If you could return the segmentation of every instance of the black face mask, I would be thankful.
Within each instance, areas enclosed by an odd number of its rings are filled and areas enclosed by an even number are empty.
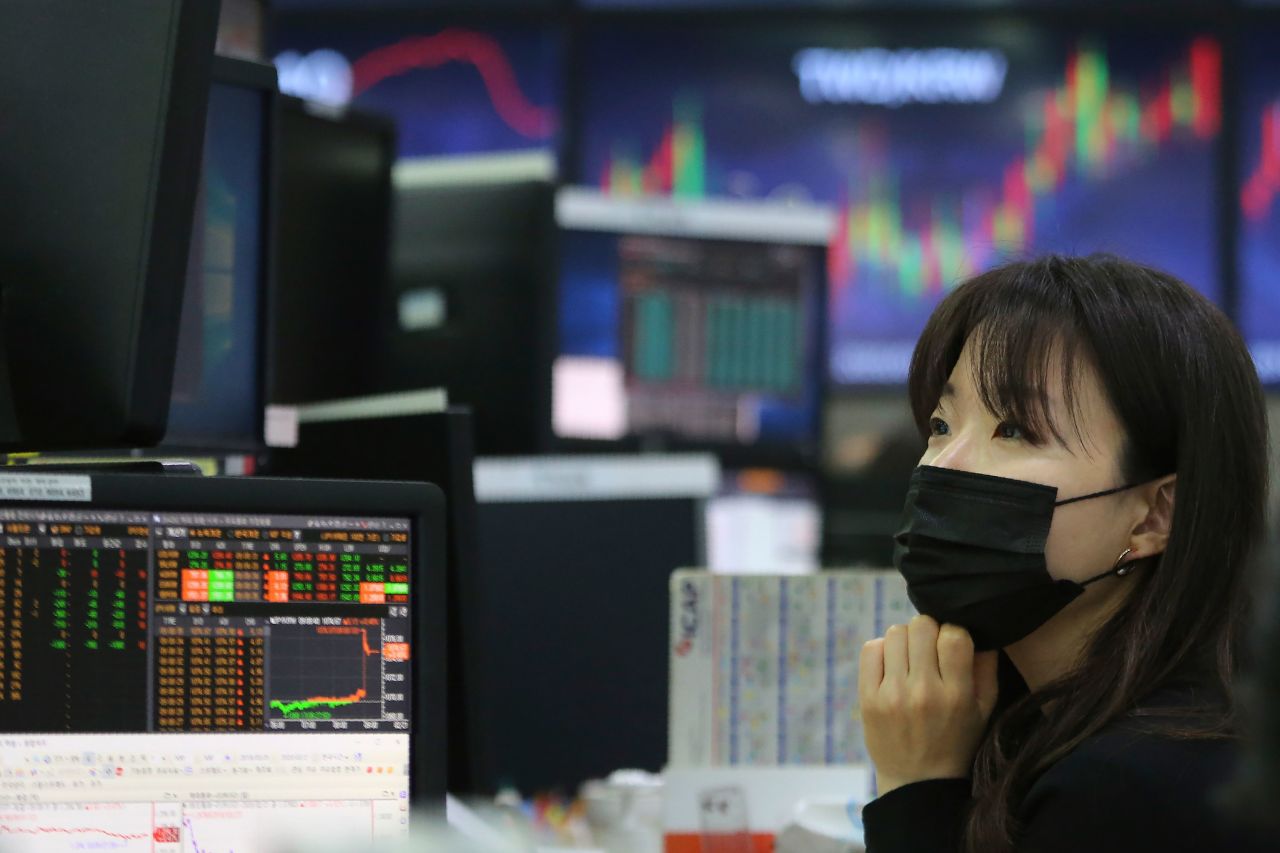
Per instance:
[[[1118,566],[1081,583],[1051,577],[1046,567],[1045,548],[1055,507],[1117,493],[1133,487],[1125,486],[1057,502],[1057,488],[1022,481],[921,465],[912,474],[901,527],[895,537],[895,565],[907,582],[909,596],[918,611],[944,623],[956,624],[969,630],[978,652],[1002,648],[1028,635],[1084,592],[1085,586],[1112,575],[1125,575],[1132,566]]]

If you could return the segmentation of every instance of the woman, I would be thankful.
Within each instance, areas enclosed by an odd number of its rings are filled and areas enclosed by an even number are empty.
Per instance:
[[[1209,302],[1172,276],[1113,257],[1050,257],[979,274],[947,297],[931,318],[916,348],[908,381],[913,414],[929,444],[912,479],[895,559],[921,615],[864,646],[859,703],[880,797],[864,809],[868,853],[907,851],[1178,851],[1275,849],[1226,824],[1215,805],[1214,791],[1229,778],[1236,723],[1231,688],[1244,629],[1246,562],[1263,533],[1268,455],[1263,396],[1249,354],[1231,324]],[[998,678],[1000,649],[1016,669],[1013,678]]]

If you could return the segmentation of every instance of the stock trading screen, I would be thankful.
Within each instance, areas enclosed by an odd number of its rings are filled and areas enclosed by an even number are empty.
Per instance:
[[[406,732],[410,721],[410,523],[399,519],[16,509],[0,509],[0,729],[11,732],[218,732],[327,731]]]
[[[563,438],[615,439],[627,436],[669,436],[688,441],[735,445],[803,443],[816,439],[819,408],[820,310],[823,289],[822,250],[816,247],[739,241],[566,230],[561,253],[559,353],[554,366],[554,426]]]
[[[1213,38],[1187,31],[1071,30],[1010,18],[967,25],[851,26],[653,23],[597,24],[584,39],[586,68],[576,181],[612,195],[795,200],[827,205],[835,221],[829,262],[828,373],[837,386],[903,382],[914,342],[935,305],[959,282],[1004,260],[1049,251],[1077,254],[1110,251],[1163,266],[1218,301],[1215,166],[1222,114],[1220,45]]]

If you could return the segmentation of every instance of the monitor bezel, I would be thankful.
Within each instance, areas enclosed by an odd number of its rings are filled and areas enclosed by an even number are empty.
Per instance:
[[[258,190],[260,194],[257,299],[257,318],[254,341],[257,351],[253,393],[254,410],[258,415],[251,433],[240,435],[206,435],[198,433],[167,432],[158,446],[166,450],[179,449],[198,451],[240,451],[255,453],[265,450],[265,407],[267,403],[267,382],[271,373],[273,354],[269,332],[275,282],[275,238],[276,234],[279,90],[277,72],[273,65],[249,60],[218,56],[214,60],[211,86],[221,85],[258,93],[262,102],[262,121],[259,154],[262,180]]]

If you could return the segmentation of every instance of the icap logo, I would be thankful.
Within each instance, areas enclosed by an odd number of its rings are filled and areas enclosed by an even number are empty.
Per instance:
[[[343,107],[351,101],[353,92],[353,75],[350,62],[341,54],[331,49],[319,49],[304,56],[296,51],[287,51],[278,55],[274,61],[278,74],[280,92],[333,107]]]

